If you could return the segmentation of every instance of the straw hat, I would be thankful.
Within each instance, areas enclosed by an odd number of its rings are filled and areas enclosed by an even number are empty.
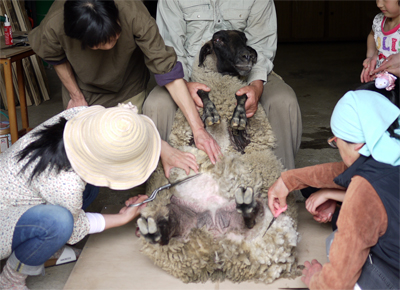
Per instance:
[[[66,123],[63,137],[67,156],[75,172],[88,183],[98,186],[104,186],[114,189],[122,190],[134,187],[145,182],[156,167],[160,158],[161,141],[159,134],[152,120],[146,116],[137,114],[137,109],[130,104],[106,109],[98,105],[90,107],[80,112]]]

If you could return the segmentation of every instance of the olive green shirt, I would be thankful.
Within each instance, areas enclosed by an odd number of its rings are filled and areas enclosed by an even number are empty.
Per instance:
[[[155,74],[162,74],[169,73],[176,66],[177,58],[173,48],[166,46],[160,35],[155,21],[141,1],[115,1],[119,14],[122,31],[116,44],[111,50],[102,50],[82,49],[80,41],[67,36],[64,31],[64,1],[55,1],[48,13],[39,26],[30,32],[29,39],[31,45],[36,54],[51,64],[60,64],[68,60],[73,68],[77,82],[89,105],[100,104],[107,107],[114,106],[123,101],[136,95],[145,90],[149,79],[149,70]]]

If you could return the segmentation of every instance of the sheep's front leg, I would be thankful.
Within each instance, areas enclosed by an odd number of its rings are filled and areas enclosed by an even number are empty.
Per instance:
[[[235,192],[236,208],[238,212],[242,214],[246,226],[250,229],[254,227],[256,218],[259,211],[260,207],[256,200],[254,196],[254,190],[250,187],[245,188],[239,187]]]
[[[235,94],[236,99],[237,101],[237,105],[233,114],[231,121],[231,125],[232,129],[241,130],[245,130],[247,124],[247,120],[245,108],[245,103],[247,99],[247,95],[246,94],[239,96]]]
[[[198,90],[197,93],[198,95],[201,99],[203,103],[203,114],[202,119],[204,123],[208,126],[211,126],[215,124],[219,124],[220,122],[220,117],[216,109],[214,104],[209,98],[209,93],[202,90]]]

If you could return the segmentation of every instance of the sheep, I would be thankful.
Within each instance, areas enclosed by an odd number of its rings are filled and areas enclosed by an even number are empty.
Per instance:
[[[193,66],[192,80],[206,84],[212,89],[209,95],[203,95],[203,102],[207,97],[213,104],[201,111],[208,131],[218,142],[224,155],[222,160],[213,165],[206,154],[193,146],[191,129],[180,109],[176,114],[169,141],[172,146],[195,155],[200,168],[201,175],[188,182],[160,192],[155,200],[150,203],[142,211],[137,223],[139,228],[143,245],[141,251],[153,260],[156,265],[186,283],[192,282],[221,281],[227,279],[234,282],[251,281],[259,281],[270,283],[280,277],[293,278],[299,276],[295,249],[298,241],[297,224],[297,211],[294,197],[288,198],[288,210],[279,216],[268,230],[272,215],[267,205],[267,190],[279,176],[283,169],[283,165],[274,154],[275,138],[261,104],[254,116],[247,120],[235,112],[244,110],[244,103],[233,97],[238,89],[245,86],[245,81],[239,72],[227,72],[221,69],[221,62],[229,56],[221,58],[215,47],[216,39],[223,39],[225,44],[230,44],[231,57],[247,48],[245,34],[237,31],[222,31],[214,34],[212,41],[203,46]],[[170,180],[166,179],[160,163],[147,184],[148,194],[152,190],[161,186],[187,177],[184,171],[176,168],[171,171]],[[255,62],[254,58],[248,57],[249,68]],[[240,108],[236,109],[236,100]]]

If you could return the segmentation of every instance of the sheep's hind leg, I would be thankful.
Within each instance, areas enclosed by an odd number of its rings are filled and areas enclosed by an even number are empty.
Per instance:
[[[247,95],[246,94],[239,96],[235,94],[236,99],[237,101],[237,105],[233,114],[231,121],[231,125],[232,129],[237,130],[245,130],[247,124],[247,120],[245,108],[245,103],[247,99]]]
[[[238,212],[242,214],[246,226],[250,229],[254,227],[256,218],[260,208],[254,196],[254,190],[250,187],[245,188],[239,187],[235,192],[236,208]]]
[[[158,243],[162,245],[168,244],[169,240],[168,219],[162,219],[156,222],[153,217],[147,217],[149,218],[140,217],[137,222],[141,235],[150,243],[154,244]]]
[[[220,117],[216,109],[214,104],[209,98],[209,93],[202,90],[198,90],[197,94],[201,99],[203,103],[203,112],[202,119],[203,121],[207,126],[211,126],[215,124],[219,124],[220,122]]]
[[[143,217],[139,218],[137,223],[141,234],[148,242],[154,244],[167,245],[172,237],[176,237],[178,238],[187,236],[192,228],[195,228],[198,221],[197,214],[190,206],[174,196],[171,196],[171,203],[167,205],[168,214],[164,215],[157,213],[153,216]]]

